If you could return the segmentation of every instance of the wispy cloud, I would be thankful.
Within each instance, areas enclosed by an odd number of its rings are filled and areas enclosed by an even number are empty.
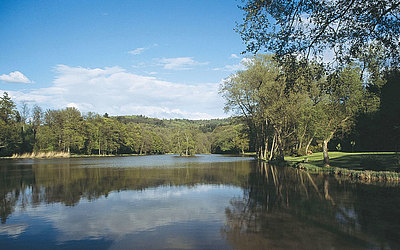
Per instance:
[[[229,196],[217,187],[209,185],[197,185],[189,188],[185,187],[159,187],[135,191],[110,192],[107,198],[102,197],[94,202],[82,202],[73,207],[60,206],[59,209],[50,209],[46,206],[41,210],[35,209],[34,213],[31,212],[30,215],[50,223],[51,227],[57,229],[59,234],[57,240],[58,243],[74,240],[80,240],[90,238],[105,238],[110,240],[117,239],[111,248],[116,248],[120,249],[122,245],[126,244],[126,249],[136,244],[142,245],[142,240],[133,237],[128,237],[147,230],[154,230],[161,227],[194,221],[223,221],[225,217],[224,208],[231,198],[231,193],[239,195],[241,191],[239,188],[230,188]],[[164,245],[151,245],[157,247],[177,248],[173,243],[163,242]],[[130,205],[135,204],[135,208],[123,213],[117,212]],[[87,220],[87,211],[91,211],[91,219]],[[166,208],[162,212],[158,211],[159,207]],[[83,220],[87,221],[87,223],[76,223]],[[212,202],[218,198],[221,202]],[[195,248],[195,244],[187,248]],[[207,197],[203,199],[199,199],[196,197]],[[205,213],[198,213],[199,210]],[[32,210],[28,210],[27,214]]]
[[[209,63],[207,62],[199,62],[194,60],[193,57],[179,57],[175,58],[166,58],[158,59],[159,63],[163,65],[164,69],[175,70],[186,70],[191,69],[195,66],[207,65]]]
[[[8,74],[4,74],[0,75],[0,80],[11,83],[33,83],[33,81],[32,81],[25,76],[24,74],[19,71],[15,71]]]
[[[130,54],[134,55],[138,55],[142,53],[142,52],[146,50],[146,48],[142,47],[141,48],[137,48],[133,50],[127,52]]]
[[[17,91],[10,91],[10,95],[18,101],[24,101],[38,104],[47,108],[64,108],[68,106],[77,108],[83,112],[94,111],[102,114],[106,112],[112,115],[140,114],[152,117],[170,118],[207,119],[227,116],[223,112],[224,101],[218,93],[219,83],[208,83],[196,85],[190,85],[160,80],[153,76],[144,76],[131,73],[125,69],[117,66],[102,68],[71,67],[66,65],[59,65],[55,67],[56,76],[52,86],[27,92]]]
[[[8,224],[4,225],[0,225],[0,235],[7,235],[11,237],[12,238],[18,238],[19,235],[20,237],[20,234],[24,233],[28,227],[28,225],[24,224]]]
[[[154,47],[157,47],[158,45],[159,44],[155,43],[151,45],[146,47],[139,47],[133,50],[127,52],[130,54],[135,55],[137,55],[142,54],[143,52],[150,49]]]
[[[234,58],[235,59],[239,58],[239,56],[235,54],[231,54],[230,58]]]
[[[223,71],[232,72],[246,69],[246,64],[250,62],[252,60],[248,58],[242,58],[240,62],[238,64],[226,65],[222,67],[218,67],[213,69],[213,70],[218,71]]]

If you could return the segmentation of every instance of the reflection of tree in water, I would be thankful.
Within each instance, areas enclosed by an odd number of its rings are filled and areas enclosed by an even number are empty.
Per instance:
[[[393,227],[392,220],[385,217],[382,213],[397,213],[397,219],[400,211],[391,211],[390,206],[379,206],[382,199],[376,201],[361,194],[378,195],[382,193],[395,194],[398,189],[347,183],[341,183],[324,175],[310,175],[309,173],[290,168],[283,168],[270,166],[265,163],[260,163],[261,165],[249,174],[249,180],[245,188],[243,197],[232,199],[230,206],[226,208],[227,225],[223,230],[224,235],[234,248],[239,249],[282,248],[321,249],[334,248],[364,248],[370,246],[382,248],[399,248],[399,222]],[[378,229],[371,226],[369,216],[373,217],[372,223],[379,224]],[[400,201],[397,196],[397,200],[392,201],[394,206],[398,206]],[[380,232],[384,228],[390,231],[391,235]],[[371,204],[374,204],[374,210],[370,210]]]
[[[221,184],[243,186],[247,179],[250,168],[249,162],[245,161],[238,162],[195,164],[189,164],[183,167],[153,168],[85,168],[67,163],[59,164],[42,164],[24,165],[6,164],[0,168],[0,214],[1,222],[5,223],[9,215],[13,213],[16,206],[23,208],[28,205],[36,206],[42,203],[52,203],[59,202],[69,206],[74,206],[83,198],[94,200],[102,196],[107,196],[110,192],[128,190],[143,190],[147,188],[162,186],[178,186],[182,185],[193,186],[200,184]]]

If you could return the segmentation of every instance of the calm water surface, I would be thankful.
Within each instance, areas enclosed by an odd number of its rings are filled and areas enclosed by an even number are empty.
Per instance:
[[[148,156],[38,160],[0,160],[0,249],[55,249],[59,248],[100,249],[269,249],[281,248],[322,249],[400,249],[400,189],[398,184],[368,185],[321,175],[311,175],[294,169],[270,166],[257,162],[251,158],[208,155],[185,158],[168,155],[164,156]]]

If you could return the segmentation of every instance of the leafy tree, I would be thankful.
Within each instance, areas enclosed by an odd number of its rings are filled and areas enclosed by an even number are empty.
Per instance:
[[[25,128],[26,122],[29,116],[30,110],[28,104],[26,102],[22,102],[21,107],[21,109],[19,113],[20,113],[21,117],[21,123],[23,131],[24,132],[25,132]]]
[[[127,152],[136,152],[138,153],[140,149],[140,128],[137,124],[130,122],[124,126],[123,137],[123,144],[125,147]]]
[[[267,159],[267,151],[271,152],[268,158],[280,160],[284,158],[284,149],[289,138],[295,129],[294,125],[297,120],[298,112],[303,106],[305,97],[301,89],[288,87],[284,73],[284,69],[273,59],[271,55],[260,56],[253,58],[247,65],[247,70],[238,72],[227,79],[221,87],[221,92],[226,101],[226,109],[235,111],[237,113],[242,115],[247,122],[250,133],[250,143],[254,144],[260,158]]]
[[[281,59],[287,55],[301,55],[306,58],[310,55],[321,55],[327,48],[335,51],[335,58],[341,62],[356,56],[359,52],[367,47],[372,42],[379,43],[384,49],[386,58],[391,58],[394,63],[399,62],[400,54],[400,1],[396,0],[362,1],[347,0],[327,1],[309,1],[287,0],[282,1],[272,0],[247,0],[241,8],[244,12],[243,22],[236,27],[246,44],[248,52],[256,52],[263,49],[267,52],[276,54]]]
[[[71,149],[75,152],[80,152],[84,145],[84,139],[82,131],[83,125],[83,120],[80,113],[77,109],[72,107],[69,107],[62,111],[63,120],[62,129],[63,133],[64,151],[70,153]]]
[[[3,96],[0,99],[0,156],[9,156],[14,153],[19,152],[22,141],[21,135],[19,132],[18,119],[21,120],[18,111],[16,110],[16,106],[9,96],[7,92],[4,92]]]
[[[214,129],[212,137],[213,137],[213,141],[211,147],[211,151],[214,153],[227,153],[225,152],[233,153],[237,153],[239,152],[244,153],[244,151],[248,149],[249,145],[248,144],[249,141],[246,134],[242,133],[244,129],[242,123],[237,125],[227,125],[219,126]]]
[[[318,125],[320,126],[319,135],[323,141],[323,147],[324,165],[329,166],[328,143],[339,129],[348,129],[351,124],[352,120],[362,107],[362,101],[365,96],[365,91],[362,86],[362,83],[360,79],[360,69],[352,65],[349,65],[341,71],[333,74],[327,82],[324,95],[321,98],[321,102],[317,105],[322,111]]]
[[[38,128],[43,122],[43,118],[44,116],[43,111],[39,106],[35,105],[33,108],[32,121],[33,130],[34,134],[34,139],[36,135],[36,132]]]
[[[102,146],[107,154],[117,153],[120,147],[121,143],[121,136],[120,132],[119,127],[120,124],[116,121],[110,118],[103,118],[104,123],[102,123],[100,127],[99,126],[101,137],[102,137],[101,141],[103,146]]]
[[[16,106],[14,102],[12,101],[7,92],[4,92],[2,97],[0,99],[0,119],[4,121],[6,123],[11,123],[16,121],[17,113]]]

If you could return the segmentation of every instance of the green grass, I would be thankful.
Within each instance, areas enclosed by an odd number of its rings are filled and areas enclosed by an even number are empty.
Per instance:
[[[362,170],[383,171],[387,171],[400,172],[400,154],[396,154],[395,152],[371,152],[355,153],[333,152],[329,152],[330,163],[331,167],[345,168],[351,170]],[[307,157],[308,159],[308,163],[319,167],[323,167],[323,159],[322,152],[318,153],[314,153],[308,156],[294,157],[285,157],[285,160],[292,164],[300,162],[304,162]]]
[[[331,167],[323,167],[322,153],[315,153],[309,156],[295,157],[285,157],[286,161],[292,166],[304,170],[312,172],[322,172],[330,174],[363,181],[369,183],[377,181],[392,182],[400,182],[400,154],[392,152],[377,152],[357,153],[329,152],[330,162]]]

